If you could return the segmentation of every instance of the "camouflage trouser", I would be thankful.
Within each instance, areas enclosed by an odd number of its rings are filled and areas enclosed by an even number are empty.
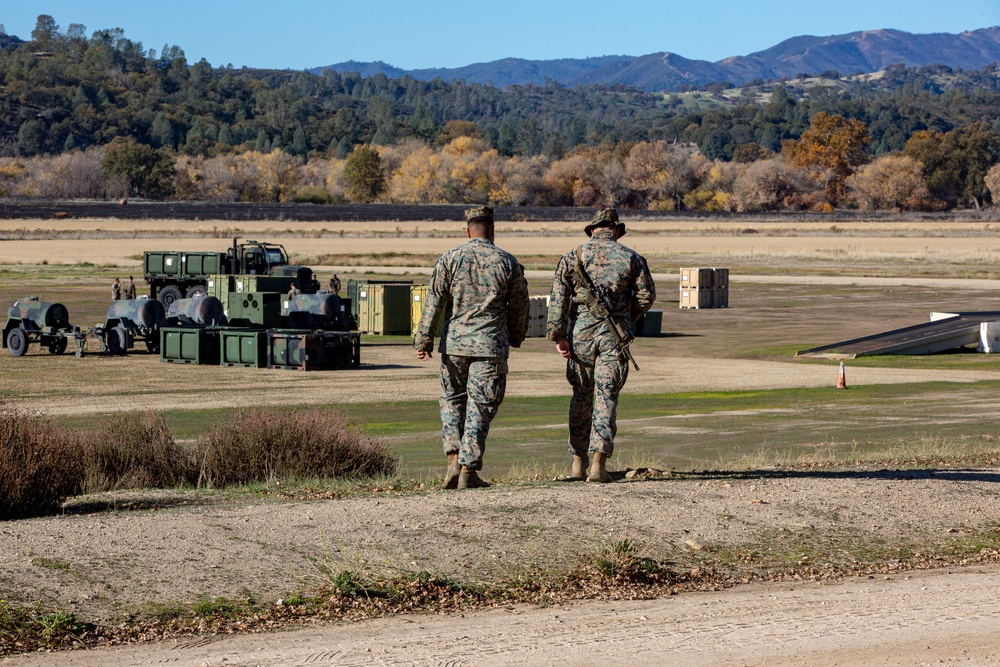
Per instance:
[[[591,452],[603,452],[609,456],[613,453],[616,430],[616,416],[619,394],[627,379],[629,367],[626,360],[616,347],[612,338],[606,335],[592,340],[572,341],[573,357],[567,361],[567,378],[574,389],[569,412],[569,451],[580,456]]]
[[[439,401],[442,424],[442,440],[445,454],[459,453],[459,463],[473,470],[481,470],[483,455],[491,422],[504,398],[508,368],[506,359],[456,356],[441,354],[441,381],[443,393]]]

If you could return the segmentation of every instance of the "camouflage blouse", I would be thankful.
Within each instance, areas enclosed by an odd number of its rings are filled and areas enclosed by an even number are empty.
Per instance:
[[[508,358],[509,346],[519,347],[527,334],[529,300],[523,268],[514,256],[483,238],[472,238],[466,243],[444,254],[436,263],[414,340],[414,348],[419,351],[432,351],[434,333],[440,317],[446,317],[439,347],[439,353],[458,356]]]
[[[611,230],[599,228],[593,231],[592,238],[581,246],[583,266],[593,283],[607,292],[611,302],[610,314],[626,329],[651,307],[655,300],[655,287],[644,257],[616,241]],[[571,337],[580,340],[593,339],[607,331],[590,313],[585,304],[575,303],[574,298],[579,296],[574,270],[577,259],[577,248],[561,257],[556,269],[549,304],[546,338],[557,342]]]

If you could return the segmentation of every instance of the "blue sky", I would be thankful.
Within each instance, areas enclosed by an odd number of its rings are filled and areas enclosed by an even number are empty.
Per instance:
[[[790,37],[801,35],[830,35],[889,27],[914,33],[959,32],[1000,25],[1000,0],[841,0],[837,2],[728,0],[648,0],[628,2],[509,0],[504,2],[364,0],[313,2],[298,0],[163,0],[156,2],[109,0],[0,0],[0,21],[9,33],[28,39],[39,14],[50,14],[64,32],[71,23],[84,24],[88,34],[102,28],[122,28],[129,38],[159,52],[165,44],[181,46],[191,63],[204,57],[214,66],[304,69],[346,61],[383,61],[401,68],[453,67],[511,57],[530,59],[576,58],[605,55],[643,55],[667,50],[687,58],[713,61],[762,50]]]

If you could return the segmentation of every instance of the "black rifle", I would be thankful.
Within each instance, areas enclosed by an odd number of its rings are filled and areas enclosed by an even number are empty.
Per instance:
[[[578,279],[583,296],[578,302],[586,304],[589,310],[599,322],[603,322],[615,340],[617,349],[625,355],[638,372],[639,367],[630,351],[629,347],[635,338],[630,331],[623,329],[620,324],[613,319],[609,308],[610,302],[605,289],[595,286],[589,275],[585,271],[581,259],[582,247],[577,249],[577,261],[573,271]]]

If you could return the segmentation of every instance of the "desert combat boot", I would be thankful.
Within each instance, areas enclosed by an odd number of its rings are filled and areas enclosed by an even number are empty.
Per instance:
[[[479,477],[477,471],[468,469],[466,466],[462,466],[458,481],[457,489],[485,488],[490,486],[490,484]]]
[[[461,471],[461,467],[459,463],[459,453],[448,454],[448,464],[443,485],[443,489],[457,489]]]
[[[583,455],[574,454],[570,475],[565,479],[568,481],[583,481],[587,479],[587,470],[590,464],[587,454]]]
[[[587,482],[609,483],[613,480],[606,469],[607,454],[603,452],[595,452],[592,464],[587,478]]]

